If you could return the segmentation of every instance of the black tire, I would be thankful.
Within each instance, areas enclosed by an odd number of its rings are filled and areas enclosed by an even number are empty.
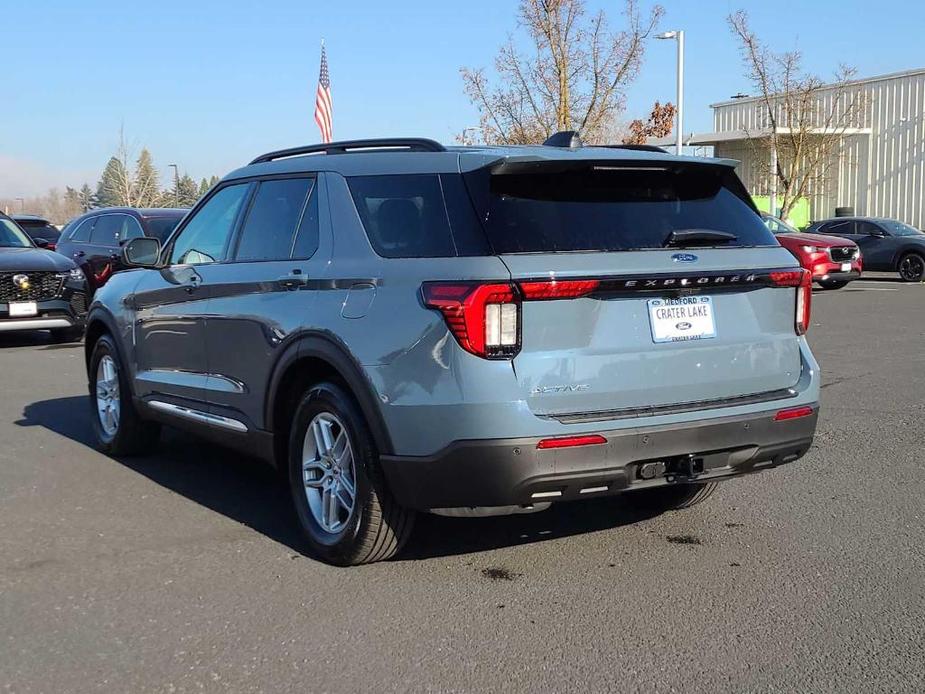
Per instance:
[[[91,419],[98,448],[105,453],[116,456],[129,456],[147,453],[156,444],[160,429],[159,424],[142,420],[133,405],[130,386],[119,354],[111,337],[104,334],[95,343],[90,360],[88,373],[90,388]],[[98,408],[97,376],[100,363],[105,357],[109,357],[115,365],[119,392],[119,417],[114,432],[109,432],[104,428]]]
[[[660,510],[679,510],[688,508],[701,503],[711,496],[719,485],[715,482],[707,483],[674,484],[643,490],[637,493],[643,496],[646,503]]]
[[[925,257],[919,253],[913,252],[909,252],[902,256],[898,265],[898,270],[901,280],[908,282],[922,282],[925,278]]]
[[[313,386],[303,395],[295,411],[288,446],[289,483],[300,526],[314,554],[325,562],[340,566],[349,566],[386,560],[396,555],[403,547],[411,533],[415,516],[414,512],[403,508],[395,501],[387,487],[380,468],[378,452],[368,426],[354,399],[339,386],[332,383],[322,383]],[[312,512],[303,469],[303,446],[310,426],[319,416],[335,418],[335,431],[345,430],[352,453],[354,486],[353,507],[349,512],[342,505],[338,510],[347,513],[342,526],[333,533],[323,527],[324,516],[317,518],[319,500],[315,496],[316,512]],[[317,491],[321,498],[320,504],[323,508],[323,492]]]
[[[67,343],[78,342],[82,340],[84,335],[84,331],[82,327],[70,327],[72,328],[54,329],[50,331],[52,339],[55,343]]]
[[[827,281],[820,281],[819,284],[822,289],[827,290],[836,290],[844,287],[849,283],[846,281],[834,281],[831,280]]]

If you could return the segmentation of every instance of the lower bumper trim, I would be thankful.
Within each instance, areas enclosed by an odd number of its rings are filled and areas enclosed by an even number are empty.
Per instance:
[[[799,459],[811,448],[819,407],[814,403],[812,416],[774,422],[775,411],[663,426],[650,426],[598,432],[608,440],[606,445],[553,449],[536,449],[540,438],[456,442],[432,457],[382,456],[381,461],[391,490],[400,504],[417,509],[527,505],[539,501],[561,501],[591,497],[681,482],[719,480],[782,465]],[[661,463],[658,476],[650,477],[651,463]]]
[[[37,330],[67,328],[72,327],[75,323],[65,318],[39,318],[37,319],[20,319],[0,320],[0,332],[4,332],[26,330]]]

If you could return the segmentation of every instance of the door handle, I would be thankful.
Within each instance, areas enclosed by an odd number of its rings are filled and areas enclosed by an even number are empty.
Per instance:
[[[307,285],[308,277],[298,272],[278,278],[276,281],[278,285],[287,290],[296,290]]]
[[[86,255],[85,251],[80,250],[76,252],[75,251],[74,256],[76,258],[80,258],[85,256]]]

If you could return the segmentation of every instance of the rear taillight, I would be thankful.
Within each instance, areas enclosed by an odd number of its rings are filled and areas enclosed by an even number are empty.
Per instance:
[[[490,283],[467,282],[451,283],[431,282],[423,284],[422,291],[425,305],[441,311],[449,329],[462,348],[477,356],[490,359],[511,358],[520,350],[520,299],[513,285],[504,283]]]
[[[516,284],[471,282],[428,282],[423,284],[422,291],[425,305],[441,311],[450,330],[461,346],[471,353],[484,358],[501,359],[514,357],[521,349],[521,302],[526,301],[542,301],[580,298],[595,292],[600,286],[600,280],[544,280],[521,282]]]
[[[812,281],[812,275],[807,269],[771,272],[770,277],[775,286],[784,287],[793,287],[797,288],[795,310],[795,329],[797,335],[804,335],[809,329],[811,313]]]

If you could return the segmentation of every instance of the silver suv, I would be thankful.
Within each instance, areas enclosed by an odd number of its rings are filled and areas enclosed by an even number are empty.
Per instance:
[[[398,552],[410,533],[416,511],[472,516],[540,510],[555,502],[634,492],[662,508],[686,507],[707,497],[720,480],[798,460],[811,446],[818,412],[819,370],[803,336],[809,324],[810,277],[768,231],[728,160],[679,157],[638,148],[582,147],[576,137],[560,136],[543,147],[446,147],[425,139],[367,140],[297,148],[266,154],[225,177],[191,212],[162,246],[156,238],[136,238],[123,248],[128,271],[117,274],[97,293],[88,318],[86,357],[96,437],[103,449],[117,456],[148,451],[162,423],[181,427],[265,459],[285,471],[302,529],[316,556],[345,565],[386,559]]]

